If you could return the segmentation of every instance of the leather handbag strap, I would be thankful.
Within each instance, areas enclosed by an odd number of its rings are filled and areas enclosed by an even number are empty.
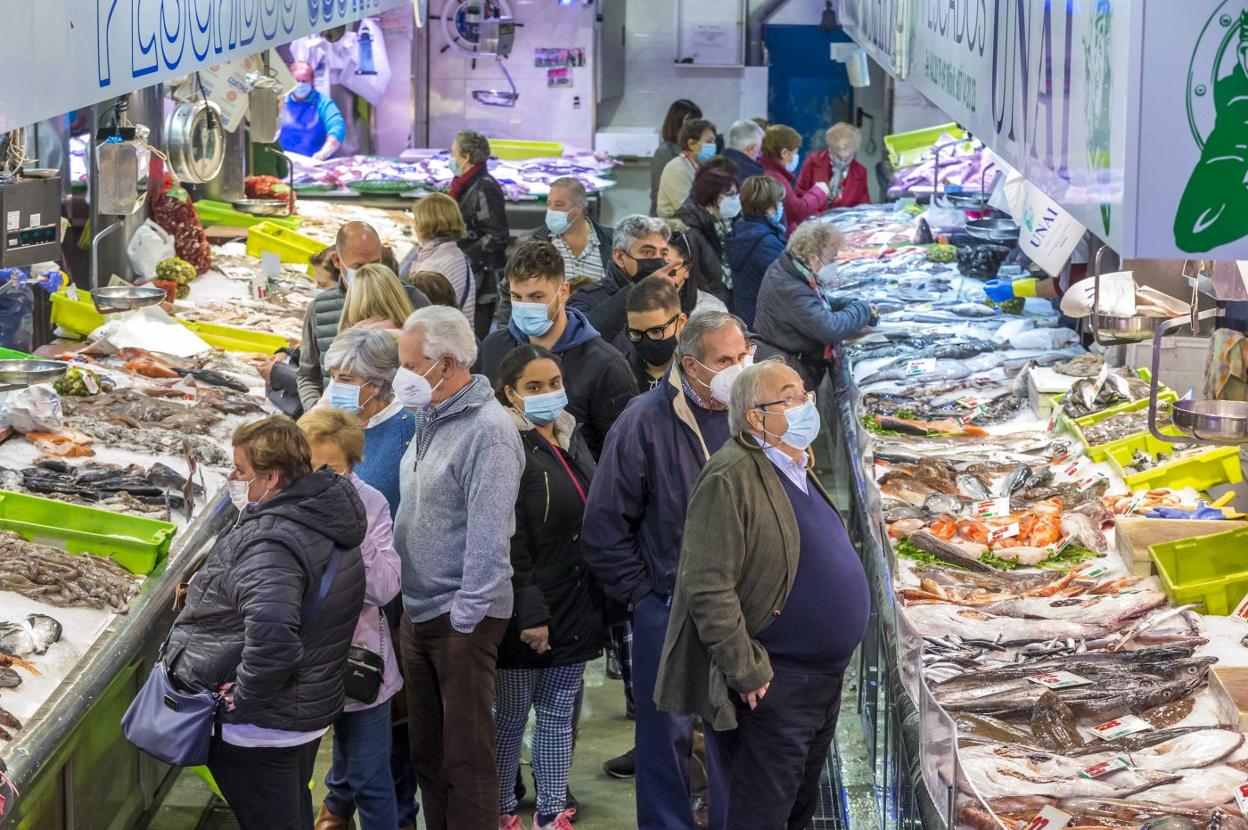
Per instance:
[[[338,572],[343,551],[340,546],[335,545],[332,552],[327,568],[322,577],[318,593],[313,602],[304,608],[302,615],[302,624],[306,626],[315,616],[326,598]]]

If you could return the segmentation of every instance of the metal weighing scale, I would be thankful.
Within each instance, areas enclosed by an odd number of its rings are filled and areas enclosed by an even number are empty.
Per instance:
[[[58,361],[39,359],[12,359],[8,360],[0,360],[0,392],[14,391],[37,384],[53,382],[65,374],[69,364]]]
[[[1171,404],[1171,422],[1181,436],[1168,435],[1160,431],[1157,425],[1157,417],[1161,342],[1164,335],[1188,324],[1193,335],[1198,335],[1201,320],[1215,319],[1215,328],[1233,328],[1243,331],[1244,325],[1245,288],[1238,272],[1217,274],[1211,261],[1198,261],[1195,274],[1187,274],[1187,262],[1184,266],[1184,273],[1192,282],[1191,315],[1167,320],[1158,325],[1153,336],[1148,424],[1152,436],[1167,443],[1196,443],[1231,445],[1248,443],[1248,402],[1212,399],[1184,399]],[[1199,312],[1197,307],[1202,277],[1207,278],[1209,287],[1205,292],[1217,302],[1217,307]],[[1239,306],[1240,313],[1231,315],[1232,306]]]

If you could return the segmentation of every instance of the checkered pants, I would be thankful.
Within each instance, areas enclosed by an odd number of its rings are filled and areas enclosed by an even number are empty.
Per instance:
[[[629,705],[633,705],[632,670],[632,648],[633,640],[631,624],[627,622],[608,627],[608,633],[610,648],[614,651],[620,667],[621,678],[624,684],[626,699]]]
[[[518,805],[515,793],[515,783],[519,766],[522,740],[530,709],[536,709],[536,719],[532,747],[532,767],[537,790],[537,813],[555,815],[565,810],[568,777],[572,758],[573,736],[573,708],[582,685],[585,663],[537,669],[497,669],[495,716],[500,815],[516,813]]]

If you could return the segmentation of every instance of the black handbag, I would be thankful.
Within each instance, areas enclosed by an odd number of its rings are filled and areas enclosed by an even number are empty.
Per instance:
[[[345,681],[345,690],[346,696],[358,702],[371,704],[375,702],[380,692],[384,677],[384,656],[361,646],[352,644],[349,648]],[[378,612],[380,641],[384,642],[385,617],[379,607]]]

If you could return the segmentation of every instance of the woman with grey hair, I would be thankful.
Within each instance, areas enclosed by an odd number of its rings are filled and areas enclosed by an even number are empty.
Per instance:
[[[833,502],[814,475],[809,447],[820,429],[819,411],[797,372],[779,361],[767,361],[742,370],[732,385],[729,419],[733,437],[708,460],[690,496],[669,622],[654,699],[663,711],[701,715],[706,726],[706,746],[727,792],[711,802],[712,826],[728,828],[806,828],[816,810],[819,781],[838,719],[843,673],[863,635],[870,610],[870,596],[863,567]]]
[[[475,333],[482,339],[488,332],[498,294],[502,270],[505,264],[505,250],[510,238],[506,209],[506,200],[500,184],[489,173],[487,163],[490,153],[489,141],[480,133],[472,130],[462,130],[456,135],[450,150],[451,165],[455,176],[450,185],[449,196],[457,201],[467,230],[458,245],[467,257],[476,278],[476,298]]]
[[[399,463],[415,431],[415,416],[395,400],[391,383],[399,365],[396,340],[390,333],[376,329],[352,328],[338,335],[328,349],[326,357],[327,369],[332,379],[323,402],[334,408],[342,409],[354,415],[365,433],[364,459],[355,466],[355,474],[386,496],[392,519],[399,504]]]
[[[809,389],[817,389],[840,343],[878,321],[874,307],[863,300],[833,297],[830,292],[837,287],[837,258],[842,239],[835,227],[828,223],[807,222],[794,229],[783,254],[766,270],[759,290],[754,325],[758,337],[771,351],[784,354],[801,374]]]

